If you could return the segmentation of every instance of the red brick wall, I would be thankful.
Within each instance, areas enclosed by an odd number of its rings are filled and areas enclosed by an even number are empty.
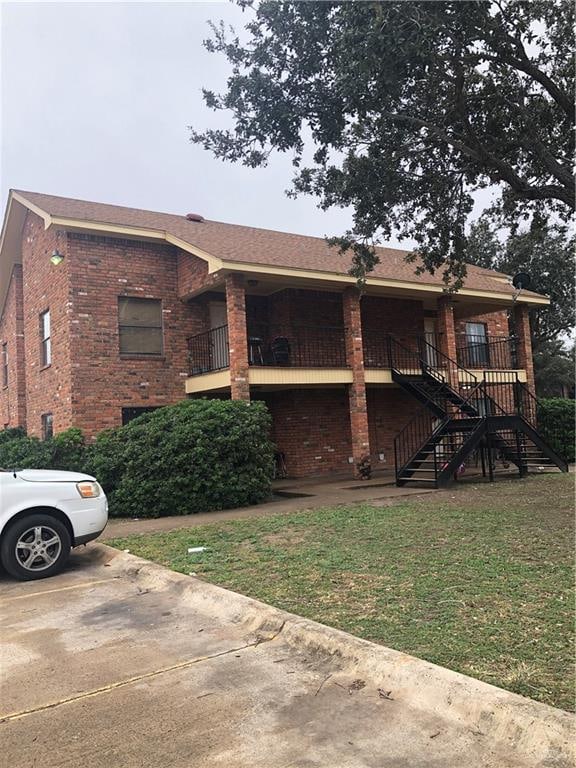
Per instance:
[[[517,339],[517,354],[519,367],[526,369],[527,382],[527,386],[535,396],[535,386],[534,369],[530,325],[530,317],[528,307],[525,305],[519,304],[515,306],[514,321],[515,332]]]
[[[509,336],[508,312],[505,310],[495,312],[472,316],[464,318],[457,318],[455,322],[457,336],[461,337],[465,334],[466,328],[466,323],[484,323],[487,327],[487,332],[489,336]]]
[[[508,315],[507,310],[455,319],[456,339],[458,348],[467,347],[466,323],[480,323],[485,325],[490,344],[489,349],[489,362],[483,367],[498,369],[503,367],[508,368],[512,367],[513,362],[511,345],[504,341],[497,342],[497,338],[504,339],[510,335]],[[465,350],[461,359],[461,364],[469,368],[474,366],[474,351]]]
[[[23,229],[22,252],[24,323],[24,346],[26,377],[27,432],[38,437],[41,433],[41,415],[49,412],[53,414],[54,431],[60,431],[73,425],[71,394],[70,321],[73,310],[70,291],[70,261],[67,250],[67,239],[65,233],[52,230],[45,230],[43,220],[29,212]],[[40,345],[40,313],[49,309],[51,318],[52,360],[50,367],[42,368]],[[55,249],[66,257],[58,266],[51,265],[50,256]]]
[[[394,438],[404,427],[421,407],[420,403],[400,389],[395,387],[387,387],[383,388],[367,387],[368,420],[369,424],[372,465],[373,469],[394,469]],[[384,463],[379,458],[379,453],[384,453]]]
[[[337,389],[295,389],[266,393],[260,396],[267,404],[273,419],[272,438],[280,451],[285,453],[287,469],[290,477],[325,474],[332,472],[352,472],[352,466],[347,459],[352,455],[348,395],[346,389],[342,387]]]
[[[414,300],[371,296],[364,296],[361,301],[363,327],[365,338],[371,333],[392,334],[401,340],[409,341],[415,336],[424,334],[424,310],[422,302]]]
[[[353,380],[349,387],[349,401],[352,443],[352,453],[357,475],[358,465],[370,456],[369,427],[368,423],[364,364],[363,357],[363,332],[361,318],[360,296],[358,291],[354,286],[345,290],[343,296],[343,306],[345,326],[346,354],[347,365],[352,371]]]
[[[416,337],[424,335],[424,310],[422,302],[413,300],[371,296],[364,296],[361,301],[363,335],[366,367],[379,367],[388,361],[386,339],[387,335],[392,335],[408,348],[416,350],[418,346]]]
[[[271,413],[273,422],[272,437],[279,450],[285,453],[287,469],[290,477],[311,476],[339,472],[352,474],[353,466],[349,462],[352,450],[348,393],[343,387],[336,389],[296,389],[265,393],[257,397],[265,401]],[[367,401],[372,465],[374,469],[394,469],[393,441],[395,436],[421,407],[419,403],[396,387],[377,388],[367,387]],[[379,460],[379,453],[384,453],[385,462]]]
[[[272,335],[278,335],[284,333],[288,334],[292,325],[343,327],[342,294],[322,291],[293,289],[284,289],[267,297],[246,295],[246,305],[248,321],[256,329],[260,326],[270,324],[272,328]]]
[[[185,303],[178,298],[178,251],[173,246],[70,233],[68,237],[68,257],[72,289],[70,298],[72,370],[72,401],[73,423],[90,436],[103,429],[121,425],[121,407],[142,407],[161,406],[177,402],[184,398],[184,382],[188,374],[187,338],[206,329],[206,310],[203,301]],[[120,296],[160,299],[162,303],[163,325],[163,355],[158,357],[121,356],[119,351],[118,300]]]
[[[244,275],[239,274],[231,274],[226,277],[226,300],[229,346],[229,359],[231,390],[231,399],[250,400],[250,391],[248,361],[248,352],[245,287]]]
[[[12,274],[3,313],[0,319],[0,350],[5,342],[7,346],[8,366],[8,386],[4,388],[2,377],[0,381],[0,428],[9,427],[26,426],[26,398],[24,352],[23,300],[22,270],[21,265],[15,265]],[[0,377],[4,375],[0,369]]]
[[[217,284],[222,282],[222,277],[208,274],[208,263],[202,259],[182,250],[178,249],[176,258],[177,270],[178,296],[183,299],[186,299],[200,289]]]

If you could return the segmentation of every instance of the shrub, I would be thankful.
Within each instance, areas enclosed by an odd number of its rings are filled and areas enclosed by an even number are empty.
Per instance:
[[[0,446],[12,440],[22,437],[26,436],[25,430],[21,427],[17,427],[15,428],[7,428],[0,431]]]
[[[85,457],[85,443],[83,434],[81,430],[77,428],[70,428],[58,434],[48,442],[51,449],[50,468],[80,472],[84,471]]]
[[[122,427],[101,433],[87,451],[86,471],[98,477],[109,497],[111,516],[156,517],[185,514],[255,504],[269,496],[273,469],[273,449],[268,437],[270,425],[269,413],[263,403],[213,400],[187,400],[141,416]]]
[[[28,436],[22,428],[5,429],[0,432],[0,467],[11,468],[55,469],[74,471],[82,471],[84,462],[84,440],[81,430],[72,428],[60,433],[51,439],[43,441],[36,437]]]
[[[538,428],[543,437],[556,452],[560,456],[570,463],[575,462],[575,443],[576,435],[575,431],[576,401],[569,399],[557,398],[539,399],[538,408]]]
[[[50,468],[51,451],[49,442],[39,440],[38,438],[26,436],[24,433],[11,438],[0,441],[0,467],[9,469],[24,468]]]

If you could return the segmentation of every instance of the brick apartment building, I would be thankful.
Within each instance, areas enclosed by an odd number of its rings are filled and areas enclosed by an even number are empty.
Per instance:
[[[528,307],[549,302],[545,297],[524,290],[519,298],[505,275],[471,266],[464,288],[454,295],[446,295],[439,276],[416,275],[400,250],[379,248],[380,262],[368,280],[362,297],[348,273],[348,260],[320,239],[209,221],[193,214],[171,215],[13,190],[9,196],[0,249],[0,428],[24,426],[31,435],[45,436],[77,425],[90,438],[103,429],[117,426],[148,409],[172,404],[186,397],[226,397],[265,400],[273,417],[273,437],[292,477],[350,470],[368,455],[374,467],[394,467],[394,438],[422,407],[422,395],[398,384],[397,368],[410,369],[416,357],[439,371],[454,388],[462,390],[486,370],[504,372],[534,390]]]

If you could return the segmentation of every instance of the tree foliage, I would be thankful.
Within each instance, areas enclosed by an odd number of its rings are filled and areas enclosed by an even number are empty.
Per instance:
[[[572,332],[576,323],[576,296],[574,278],[576,262],[574,237],[569,235],[565,227],[555,224],[549,224],[536,214],[529,228],[511,233],[504,243],[500,241],[492,223],[485,217],[474,223],[470,229],[466,259],[470,263],[489,268],[511,275],[522,271],[530,274],[532,280],[530,289],[550,297],[551,303],[549,307],[539,307],[530,309],[532,335],[535,348],[545,343],[556,341],[561,336]]]
[[[566,228],[557,224],[548,224],[535,214],[529,228],[512,232],[504,242],[500,240],[493,222],[484,216],[472,225],[468,238],[467,261],[482,267],[494,269],[509,275],[526,271],[532,278],[531,289],[549,296],[551,301],[549,306],[530,308],[530,314],[536,388],[539,396],[554,397],[572,389],[574,381],[574,345],[567,347],[567,336],[573,333],[576,322],[576,296],[574,278],[576,262],[574,237],[568,235]]]
[[[255,167],[265,165],[272,149],[291,153],[296,170],[292,192],[318,195],[321,207],[352,206],[354,229],[334,241],[353,253],[352,273],[361,278],[377,263],[371,244],[394,233],[416,241],[422,262],[416,269],[442,270],[443,278],[457,286],[465,273],[466,222],[473,205],[473,190],[498,184],[501,191],[500,210],[512,220],[538,210],[565,219],[574,207],[574,178],[572,174],[574,72],[572,58],[573,3],[569,0],[511,0],[483,1],[291,2],[236,0],[254,15],[247,25],[247,42],[216,25],[206,47],[227,57],[233,68],[224,93],[203,92],[208,107],[232,113],[233,130],[192,131],[192,138],[220,158]]]
[[[573,343],[568,349],[560,340],[541,342],[534,350],[534,366],[536,390],[539,396],[545,398],[574,397],[575,347]]]

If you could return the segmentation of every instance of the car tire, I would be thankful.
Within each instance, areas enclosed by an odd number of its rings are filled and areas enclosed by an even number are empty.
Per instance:
[[[67,563],[71,547],[71,537],[66,525],[56,518],[48,514],[37,513],[26,516],[11,524],[3,535],[0,547],[0,560],[5,570],[14,577],[20,580],[31,580],[45,578],[59,573]]]

